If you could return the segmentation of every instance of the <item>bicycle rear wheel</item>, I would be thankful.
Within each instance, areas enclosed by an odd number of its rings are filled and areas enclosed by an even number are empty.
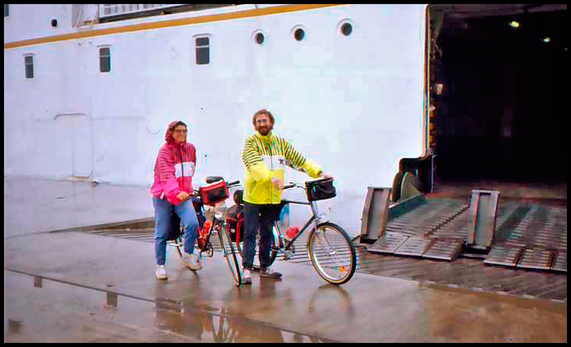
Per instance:
[[[357,265],[356,252],[348,234],[339,226],[333,223],[327,222],[318,225],[311,233],[309,237],[308,248],[308,252],[313,266],[319,275],[328,282],[334,284],[343,284],[350,280],[354,274]]]
[[[217,227],[218,231],[218,234],[223,255],[229,267],[233,277],[234,285],[237,287],[241,286],[241,281],[242,275],[240,267],[234,246],[234,244],[231,240],[225,228],[220,226]]]

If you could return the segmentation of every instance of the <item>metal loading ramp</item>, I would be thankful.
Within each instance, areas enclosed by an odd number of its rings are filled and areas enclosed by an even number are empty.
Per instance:
[[[423,196],[415,196],[401,206],[394,206],[388,210],[386,229],[381,235],[367,250],[368,252],[401,256],[409,256],[454,261],[468,246],[468,236],[474,239],[476,218],[469,205],[455,199],[427,199]],[[497,265],[520,268],[563,272],[567,272],[567,212],[566,208],[537,205],[515,201],[506,201],[498,204],[493,223],[489,224],[494,235],[492,239],[488,238],[484,263],[488,265]],[[491,193],[487,191],[473,191],[473,195],[483,193]],[[496,203],[490,201],[490,206]]]
[[[393,209],[389,214],[386,231],[375,243],[368,248],[369,252],[420,257],[447,260],[452,261],[461,252],[464,238],[452,237],[448,235],[436,236],[435,234],[439,229],[448,224],[467,211],[469,206],[457,200],[451,199],[438,199],[426,200],[422,195],[410,199],[407,205],[412,207],[408,209]]]
[[[500,232],[502,237],[499,243],[493,246],[489,254],[484,261],[486,264],[506,266],[521,268],[567,272],[567,208],[549,207],[538,205],[525,206],[525,212],[522,216],[523,207],[518,208],[519,219],[513,218],[509,225]]]

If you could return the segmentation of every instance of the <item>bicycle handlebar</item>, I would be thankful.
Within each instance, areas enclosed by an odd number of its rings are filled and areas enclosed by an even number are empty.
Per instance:
[[[236,180],[231,182],[226,181],[227,185],[231,188],[240,184],[240,180]],[[199,189],[193,188],[192,196],[198,196],[199,194]]]
[[[231,187],[237,185],[241,184],[240,183],[240,180],[238,180],[231,182],[227,182],[228,186]]]
[[[285,190],[298,187],[296,188],[306,189],[303,186],[293,182],[291,182],[283,186],[283,190]]]

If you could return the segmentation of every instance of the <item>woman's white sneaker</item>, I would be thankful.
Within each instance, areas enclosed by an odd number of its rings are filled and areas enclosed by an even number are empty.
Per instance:
[[[157,279],[165,280],[168,278],[166,270],[164,265],[158,265],[156,269],[156,275]]]
[[[193,271],[201,270],[202,269],[202,265],[197,261],[197,257],[194,253],[190,254],[186,253],[183,253],[182,258],[182,262]]]
[[[249,269],[243,269],[242,280],[242,284],[252,284],[252,281],[250,271]]]

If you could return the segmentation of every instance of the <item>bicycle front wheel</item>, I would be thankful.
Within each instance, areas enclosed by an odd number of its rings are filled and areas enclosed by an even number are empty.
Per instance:
[[[348,234],[339,226],[333,223],[327,222],[318,225],[317,228],[313,230],[309,236],[308,247],[308,252],[313,266],[319,275],[328,282],[337,285],[345,283],[353,276],[357,266],[356,252]]]
[[[234,285],[237,287],[241,286],[241,281],[242,275],[240,267],[240,264],[236,255],[236,251],[232,242],[225,228],[220,226],[218,229],[218,234],[223,255],[229,267],[233,277]]]

